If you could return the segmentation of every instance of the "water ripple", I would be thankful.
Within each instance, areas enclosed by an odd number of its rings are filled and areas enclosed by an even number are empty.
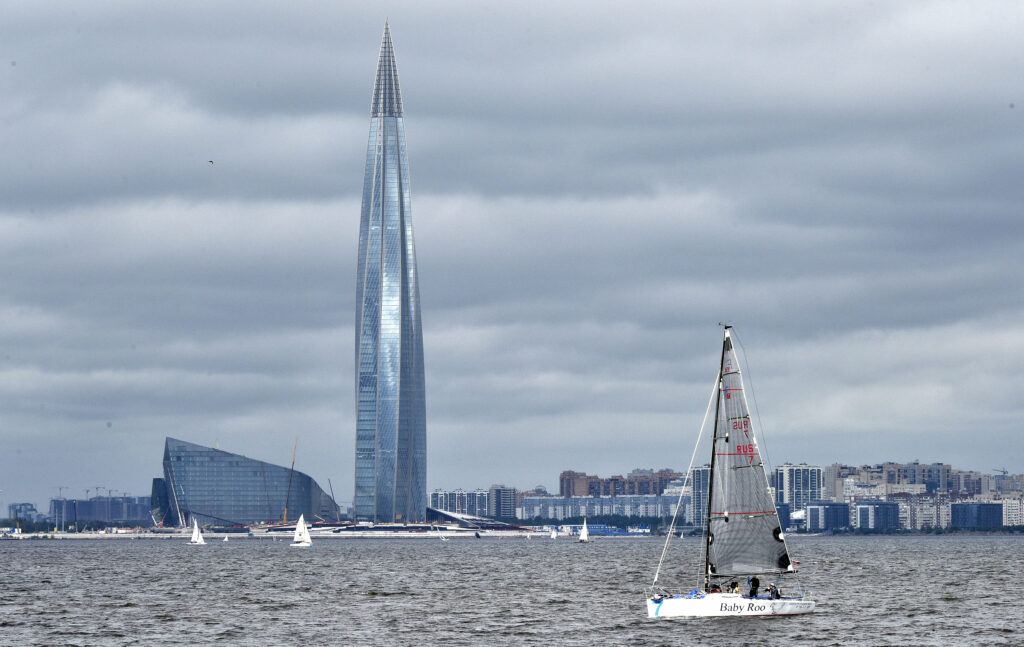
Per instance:
[[[245,539],[193,548],[180,541],[104,541],[0,542],[5,584],[0,602],[0,644],[118,646],[180,643],[242,645],[290,644],[463,645],[691,645],[756,643],[760,645],[891,645],[1018,644],[1020,615],[1007,601],[1014,592],[1024,538],[1019,535],[948,535],[885,537],[791,537],[791,546],[802,563],[802,581],[820,603],[815,613],[802,617],[757,619],[731,618],[651,621],[645,617],[643,595],[662,547],[659,539],[601,540],[585,546],[566,541],[484,540],[321,540],[310,550],[295,552],[282,543]],[[688,591],[695,582],[697,541],[674,540],[662,581]]]

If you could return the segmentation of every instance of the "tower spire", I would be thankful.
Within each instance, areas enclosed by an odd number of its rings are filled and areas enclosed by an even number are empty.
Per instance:
[[[371,109],[371,117],[393,116],[398,117],[403,116],[403,108],[396,61],[389,23],[386,21],[380,49]]]

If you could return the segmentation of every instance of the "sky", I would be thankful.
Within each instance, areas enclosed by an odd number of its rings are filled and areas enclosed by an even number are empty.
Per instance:
[[[298,441],[296,467],[350,503],[354,476],[354,263],[373,80],[384,20],[390,20],[403,92],[423,321],[427,393],[428,488],[556,485],[566,468],[608,476],[639,468],[687,467],[715,375],[724,321],[736,326],[763,447],[772,463],[948,462],[958,469],[1024,471],[1024,290],[1024,50],[1020,45],[1024,6],[1016,2],[338,3],[331,2],[21,3],[0,3],[0,504],[107,491],[148,496],[167,435],[287,466]]]

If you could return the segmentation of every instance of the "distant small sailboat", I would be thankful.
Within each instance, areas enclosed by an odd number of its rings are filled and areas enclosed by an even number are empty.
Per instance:
[[[448,538],[441,533],[439,529],[435,526],[432,526],[438,536],[442,541],[447,542]]]
[[[191,538],[188,543],[191,545],[203,545],[206,543],[203,537],[197,521],[194,517],[193,519],[193,530]]]
[[[226,535],[223,539],[223,542],[228,542],[228,538]]]
[[[306,525],[304,521],[304,515],[300,515],[298,522],[297,522],[293,541],[289,546],[296,547],[308,547],[312,545],[312,541]]]
[[[550,535],[551,540],[552,539],[557,539],[557,530],[556,528],[552,528]]]
[[[586,519],[584,516],[583,526],[580,531],[579,536],[578,543],[590,543],[591,541]]]

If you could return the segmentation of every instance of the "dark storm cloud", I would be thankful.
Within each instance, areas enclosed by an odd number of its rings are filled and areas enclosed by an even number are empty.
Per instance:
[[[658,6],[412,3],[388,8],[404,93],[424,320],[428,394],[429,486],[549,485],[563,468],[622,474],[636,466],[683,467],[707,400],[721,321],[734,320],[747,349],[773,461],[944,460],[962,468],[989,469],[995,445],[1019,456],[1021,328],[1021,157],[1024,131],[1016,5],[790,3]],[[0,30],[0,406],[0,471],[5,500],[42,500],[62,484],[81,490],[101,481],[142,494],[158,473],[162,436],[173,435],[283,464],[299,436],[299,467],[350,497],[353,436],[352,352],[355,251],[370,94],[384,14],[318,3],[137,6],[94,4],[7,7]],[[984,428],[991,444],[963,441]]]

